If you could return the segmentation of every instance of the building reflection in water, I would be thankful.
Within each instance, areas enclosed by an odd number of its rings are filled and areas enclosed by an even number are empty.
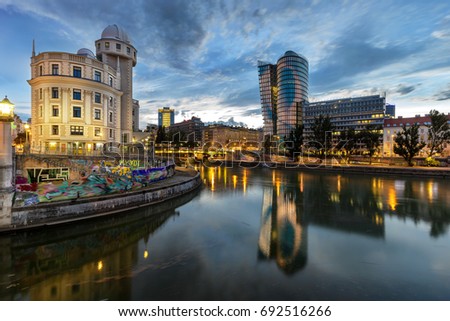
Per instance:
[[[72,226],[54,228],[44,231],[30,231],[0,238],[0,276],[0,300],[128,300],[131,296],[133,275],[140,258],[147,259],[149,255],[148,247],[149,237],[153,233],[171,217],[178,214],[174,209],[191,200],[199,192],[193,192],[176,199],[156,206],[142,209],[129,214],[96,221],[88,221]]]

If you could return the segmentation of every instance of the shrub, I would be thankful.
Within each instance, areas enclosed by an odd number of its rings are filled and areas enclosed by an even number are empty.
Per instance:
[[[426,166],[433,167],[438,167],[440,166],[440,162],[435,159],[431,157],[427,157],[424,162],[425,167]]]

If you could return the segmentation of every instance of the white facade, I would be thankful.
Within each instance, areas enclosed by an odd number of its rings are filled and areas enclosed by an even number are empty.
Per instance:
[[[131,82],[132,72],[131,67],[128,74],[120,68],[116,69],[119,60],[117,57],[114,63],[99,59],[88,49],[82,48],[75,54],[63,52],[46,52],[35,55],[34,48],[31,60],[31,78],[28,82],[31,87],[31,152],[49,153],[88,154],[101,150],[104,144],[121,143],[125,133],[127,138],[131,135],[133,118],[133,103],[131,97],[131,85],[126,85],[128,89],[126,93],[123,89],[125,83]],[[124,104],[123,99],[125,92],[131,102]]]

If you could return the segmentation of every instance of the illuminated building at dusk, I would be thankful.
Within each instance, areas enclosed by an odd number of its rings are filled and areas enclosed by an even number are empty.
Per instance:
[[[31,137],[31,146],[33,152],[56,152],[69,153],[90,152],[101,149],[104,144],[111,143],[130,143],[133,131],[138,130],[139,108],[138,100],[132,100],[132,68],[137,64],[136,50],[133,46],[127,34],[117,25],[109,25],[102,33],[100,39],[95,42],[96,56],[91,50],[84,48],[78,50],[76,54],[64,52],[52,52],[35,53],[34,42],[31,60],[31,79],[28,81],[31,87],[31,112],[32,116]]]

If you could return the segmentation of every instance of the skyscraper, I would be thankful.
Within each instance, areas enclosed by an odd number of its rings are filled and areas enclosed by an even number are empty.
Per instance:
[[[308,100],[308,62],[306,58],[292,51],[287,51],[283,56],[278,59],[277,65],[263,62],[258,62],[259,79],[262,113],[264,121],[264,135],[277,135],[281,137],[288,136],[297,124],[302,124],[303,106]]]
[[[258,67],[259,81],[261,102],[262,114],[264,122],[264,127],[263,131],[264,135],[273,135],[277,132],[276,128],[277,92],[277,86],[276,65],[271,64],[266,62],[258,61]]]
[[[174,124],[174,109],[172,109],[169,107],[162,107],[164,108],[158,110],[158,126],[162,126],[167,128],[172,125]]]
[[[290,131],[294,129],[297,124],[302,124],[303,103],[308,102],[308,62],[306,58],[292,51],[288,51],[277,61],[277,84],[278,88],[277,107],[277,134],[281,137],[289,136]]]

